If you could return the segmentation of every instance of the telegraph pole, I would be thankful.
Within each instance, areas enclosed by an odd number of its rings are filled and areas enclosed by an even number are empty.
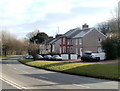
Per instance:
[[[120,31],[120,0],[118,3],[118,35]]]

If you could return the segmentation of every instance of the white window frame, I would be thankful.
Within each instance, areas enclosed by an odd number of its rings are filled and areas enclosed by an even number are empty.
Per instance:
[[[68,46],[70,44],[70,40],[68,38],[67,42]]]
[[[76,54],[78,54],[78,48],[76,48]]]
[[[78,39],[75,39],[75,44],[78,45]]]
[[[83,48],[80,48],[80,54],[82,57],[83,52],[82,54]]]
[[[99,46],[97,49],[98,52],[102,52],[102,50],[103,52],[102,47]]]
[[[82,43],[82,39],[80,37],[79,42],[80,46]]]
[[[61,52],[62,54],[62,50],[61,49],[62,49],[60,45],[60,54]]]

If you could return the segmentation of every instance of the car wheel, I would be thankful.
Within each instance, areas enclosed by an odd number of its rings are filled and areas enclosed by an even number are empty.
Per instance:
[[[100,61],[100,57],[98,57],[97,56],[96,61]]]

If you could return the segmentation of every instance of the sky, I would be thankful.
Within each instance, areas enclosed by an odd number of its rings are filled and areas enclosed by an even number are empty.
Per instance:
[[[87,23],[90,27],[94,27],[96,24],[109,20],[112,16],[111,12],[114,11],[115,7],[117,7],[118,1],[120,0],[0,0],[0,30],[6,30],[15,35],[19,38],[25,38],[28,33],[37,30],[39,30],[46,33],[50,36],[55,36],[56,33],[62,34],[73,28],[80,27],[85,23]]]

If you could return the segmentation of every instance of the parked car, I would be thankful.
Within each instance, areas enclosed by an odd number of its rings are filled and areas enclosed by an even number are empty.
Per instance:
[[[96,61],[105,60],[105,53],[92,53],[92,51],[84,51],[86,52],[82,55],[81,60],[84,61]]]
[[[52,56],[50,55],[46,55],[45,54],[44,59],[49,60],[51,60]]]
[[[51,59],[54,60],[62,60],[62,57],[58,55],[53,55]]]
[[[31,55],[26,55],[25,58],[28,59],[33,59],[33,56]]]
[[[40,60],[41,59],[43,59],[43,56],[41,55],[37,55],[36,58]]]

